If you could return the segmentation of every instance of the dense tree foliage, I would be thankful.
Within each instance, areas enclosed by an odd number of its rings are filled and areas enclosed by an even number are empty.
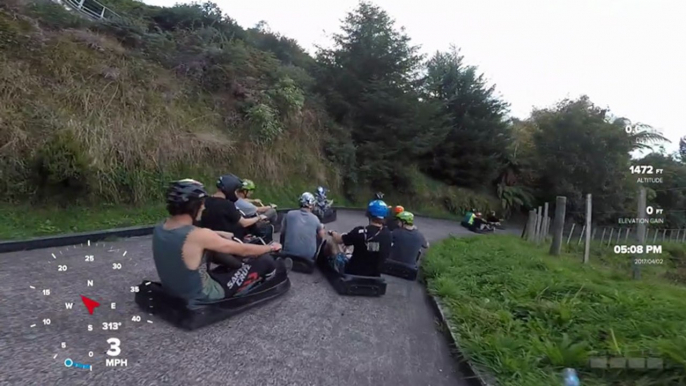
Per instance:
[[[424,86],[430,99],[441,103],[450,123],[450,128],[445,137],[434,150],[425,165],[429,173],[450,183],[470,187],[480,187],[494,179],[503,165],[503,151],[510,141],[510,131],[506,122],[507,104],[495,96],[495,86],[487,86],[483,73],[479,74],[475,66],[466,66],[463,62],[464,58],[455,47],[449,52],[444,53],[438,52],[427,62],[427,78]]]
[[[416,85],[423,58],[417,54],[418,47],[410,45],[408,35],[394,29],[393,22],[384,11],[368,3],[362,3],[357,10],[349,14],[343,23],[342,33],[333,36],[334,49],[320,50],[318,55],[320,92],[326,97],[328,111],[335,121],[350,130],[352,140],[356,147],[357,168],[362,182],[366,182],[379,189],[408,186],[405,178],[407,169],[418,158],[432,150],[445,135],[439,104],[420,102],[421,95]]]

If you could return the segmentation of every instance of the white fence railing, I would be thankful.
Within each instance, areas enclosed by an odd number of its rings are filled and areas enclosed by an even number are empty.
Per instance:
[[[120,19],[121,17],[116,13],[104,5],[95,0],[57,0],[62,4],[94,20],[103,20]]]

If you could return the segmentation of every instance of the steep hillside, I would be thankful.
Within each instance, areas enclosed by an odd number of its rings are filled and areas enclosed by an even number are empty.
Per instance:
[[[109,32],[116,32],[113,27],[95,26],[70,14],[51,3],[16,4],[11,8],[6,3],[0,13],[0,141],[0,189],[6,199],[20,199],[30,196],[75,198],[110,202],[143,203],[159,198],[161,184],[170,179],[189,175],[213,179],[218,173],[233,172],[274,186],[326,184],[336,189],[340,186],[337,169],[322,156],[325,117],[306,101],[302,90],[287,74],[286,68],[274,57],[238,41],[227,43],[234,57],[233,66],[225,66],[194,80],[192,65],[207,65],[191,61],[166,68],[142,49],[124,45]]]

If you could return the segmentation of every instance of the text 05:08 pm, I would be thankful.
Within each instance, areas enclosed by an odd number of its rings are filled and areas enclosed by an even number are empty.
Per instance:
[[[645,253],[654,254],[658,254],[662,253],[662,245],[649,245],[645,246],[641,245],[614,245],[614,254],[641,254]]]

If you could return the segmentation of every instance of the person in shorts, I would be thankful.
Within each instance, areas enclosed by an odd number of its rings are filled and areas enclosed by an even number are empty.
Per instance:
[[[368,204],[367,212],[369,219],[369,224],[366,226],[359,226],[344,234],[340,234],[336,232],[331,232],[332,239],[336,243],[341,243],[347,246],[353,246],[353,252],[351,258],[345,263],[344,272],[346,274],[364,276],[373,276],[377,277],[381,275],[381,269],[383,262],[387,259],[390,254],[392,243],[392,236],[390,231],[384,225],[389,210],[387,204],[381,200],[374,200]],[[330,260],[332,267],[337,265],[335,258]]]
[[[191,179],[172,182],[167,190],[166,203],[170,217],[154,227],[152,241],[153,260],[163,288],[170,294],[191,303],[199,301],[214,300],[247,294],[255,286],[272,278],[280,272],[287,274],[285,264],[279,260],[274,268],[261,260],[250,257],[281,251],[281,244],[259,245],[243,244],[225,237],[221,233],[194,225],[205,209],[205,201],[208,195],[201,183]],[[245,258],[240,267],[219,272],[210,269],[210,263],[206,251],[228,254]]]

